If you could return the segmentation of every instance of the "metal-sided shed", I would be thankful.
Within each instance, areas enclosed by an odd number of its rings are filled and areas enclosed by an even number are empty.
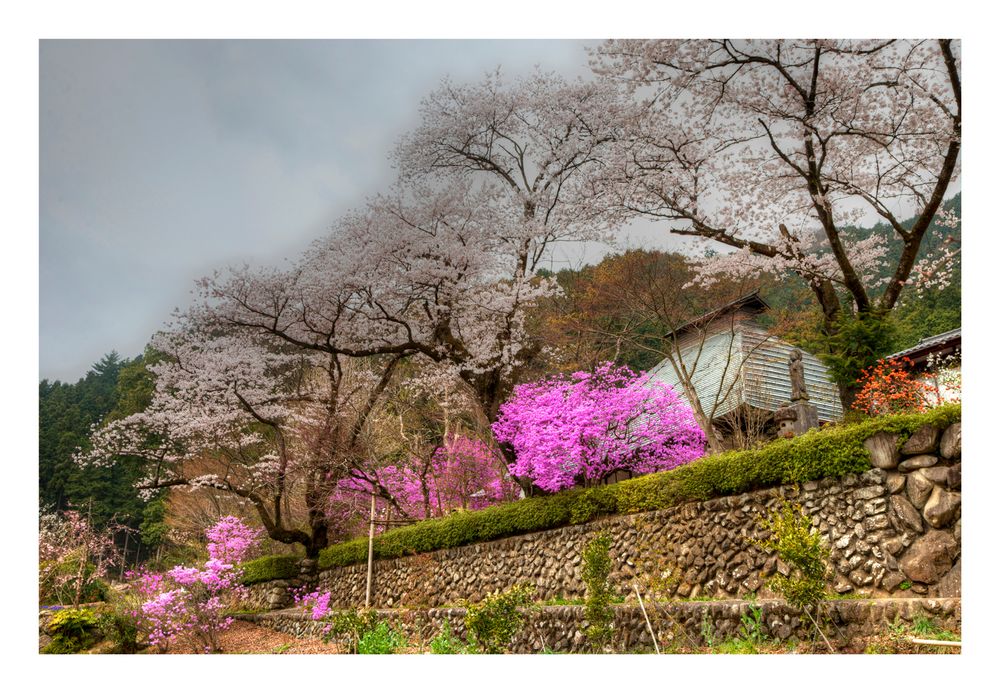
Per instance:
[[[717,420],[744,406],[772,413],[791,399],[791,380],[788,367],[790,354],[794,346],[771,335],[757,323],[755,318],[768,309],[768,304],[755,292],[685,325],[670,335],[676,342],[676,350],[687,371],[705,413]],[[838,391],[825,366],[813,355],[803,351],[804,376],[810,402],[815,405],[821,422],[841,420],[843,413]],[[667,384],[687,400],[685,391],[670,359],[664,359],[651,370],[653,379]]]

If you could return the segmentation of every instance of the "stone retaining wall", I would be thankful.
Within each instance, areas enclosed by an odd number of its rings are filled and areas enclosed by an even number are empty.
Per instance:
[[[881,633],[891,624],[908,625],[920,616],[931,618],[939,626],[956,632],[960,631],[961,599],[903,599],[857,600],[834,600],[827,604],[828,615],[823,629],[831,639],[841,643]],[[748,613],[749,603],[740,601],[696,602],[672,601],[645,605],[661,648],[672,644],[693,647],[707,646],[706,635],[716,643],[739,636],[742,616]],[[558,652],[589,652],[584,634],[587,624],[582,606],[549,606],[527,611],[527,623],[515,637],[510,650],[516,653],[529,653],[547,650]],[[465,639],[464,608],[419,610],[380,610],[380,616],[405,634],[410,642],[424,645],[441,632],[444,621],[448,621],[453,634]],[[767,639],[808,641],[817,637],[811,622],[796,610],[779,601],[763,601],[758,604],[762,612],[762,635]],[[652,639],[639,607],[633,604],[614,605],[615,618],[611,648],[615,653],[653,650]],[[297,637],[320,637],[324,625],[297,611],[279,611],[259,614],[244,614],[237,617]]]
[[[486,594],[528,581],[536,586],[538,600],[583,598],[581,550],[599,532],[607,532],[612,538],[613,588],[621,594],[629,594],[636,583],[665,597],[686,598],[702,597],[734,598],[754,593],[767,598],[766,579],[776,572],[787,574],[789,567],[752,543],[766,537],[758,525],[760,518],[787,499],[800,504],[831,549],[832,589],[841,594],[853,592],[871,596],[960,597],[960,547],[961,423],[956,423],[944,431],[927,426],[904,441],[883,432],[864,442],[872,457],[872,469],[866,473],[691,503],[649,513],[605,518],[589,523],[375,563],[372,603],[377,607],[419,606],[432,607],[480,601]],[[339,608],[363,605],[367,567],[363,564],[325,570],[312,579],[320,589],[332,591],[331,607]],[[300,581],[278,581],[254,588],[272,608],[289,604],[288,590]]]

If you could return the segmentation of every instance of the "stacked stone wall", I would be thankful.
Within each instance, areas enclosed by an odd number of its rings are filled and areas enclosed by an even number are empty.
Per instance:
[[[905,628],[920,618],[929,618],[940,627],[954,631],[960,630],[961,599],[936,599],[845,600],[828,602],[823,626],[840,643],[884,633],[887,624]],[[707,637],[716,643],[739,636],[743,617],[749,615],[750,604],[740,601],[696,602],[674,601],[645,605],[659,646],[702,647],[708,645]],[[526,611],[526,622],[511,644],[511,652],[526,653],[545,651],[581,653],[590,651],[584,634],[587,624],[583,606],[548,606]],[[382,610],[380,616],[402,632],[410,643],[423,646],[440,633],[446,620],[454,636],[465,639],[465,608]],[[817,637],[810,620],[795,609],[782,602],[764,600],[757,605],[761,612],[761,634],[765,639],[811,641]],[[653,651],[653,642],[645,619],[637,604],[614,605],[614,626],[610,649],[615,652]],[[280,611],[260,614],[245,614],[239,617],[297,637],[321,637],[326,624],[312,620],[300,612]]]

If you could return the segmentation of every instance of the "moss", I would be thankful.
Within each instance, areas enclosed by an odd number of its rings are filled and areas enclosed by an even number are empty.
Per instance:
[[[573,489],[545,497],[529,498],[476,511],[427,520],[386,532],[374,540],[374,556],[378,559],[389,559],[582,523],[602,516],[659,510],[685,502],[741,493],[774,486],[861,473],[871,468],[870,458],[862,442],[879,431],[908,435],[927,424],[942,428],[961,419],[960,405],[947,405],[924,414],[908,414],[876,418],[849,425],[832,426],[791,439],[778,440],[761,449],[727,452],[703,458],[682,467],[592,489]],[[367,537],[332,545],[319,553],[320,569],[361,563],[367,560]]]
[[[292,555],[272,555],[249,561],[240,565],[243,572],[241,580],[242,584],[249,585],[279,579],[289,579],[299,576],[299,557]]]

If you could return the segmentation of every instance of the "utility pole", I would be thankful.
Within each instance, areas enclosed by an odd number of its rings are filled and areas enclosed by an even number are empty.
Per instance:
[[[373,572],[373,544],[375,524],[375,494],[373,490],[371,497],[370,522],[369,530],[368,559],[365,604],[366,609],[370,608],[371,602],[371,595]]]

